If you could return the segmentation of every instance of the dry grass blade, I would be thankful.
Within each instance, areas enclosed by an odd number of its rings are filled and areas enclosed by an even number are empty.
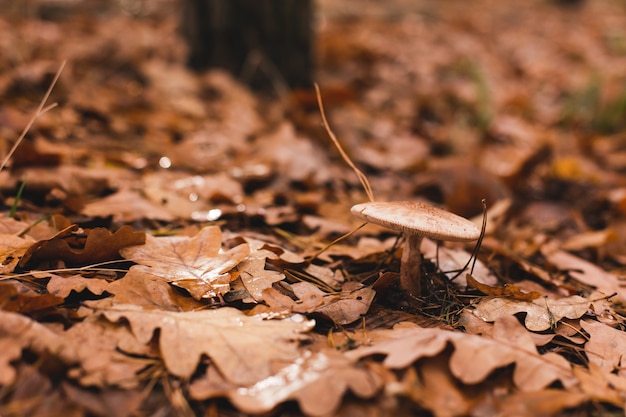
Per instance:
[[[375,201],[372,189],[366,175],[360,170],[356,166],[344,150],[335,135],[330,128],[325,113],[323,105],[319,85],[315,84],[316,95],[323,123],[326,130],[333,143],[346,163],[353,169],[362,185],[370,201]]]
[[[44,107],[65,66],[68,61],[64,60],[55,75],[39,105],[35,113],[23,130],[19,137],[5,157],[0,166],[0,171],[2,171],[32,126],[36,120],[38,118],[50,110],[57,106],[57,102]]]

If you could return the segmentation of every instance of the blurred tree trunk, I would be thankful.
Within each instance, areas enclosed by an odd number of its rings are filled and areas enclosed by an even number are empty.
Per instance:
[[[199,70],[211,67],[219,67],[225,69],[255,88],[300,87],[310,87],[312,82],[313,62],[313,7],[312,0],[184,0],[183,32],[190,49],[188,64],[193,68]]]

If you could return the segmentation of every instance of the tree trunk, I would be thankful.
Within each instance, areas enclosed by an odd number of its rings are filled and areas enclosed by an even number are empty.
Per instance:
[[[287,87],[311,87],[313,67],[313,9],[312,0],[184,0],[183,32],[190,48],[188,64],[193,68],[199,70],[211,67],[223,68],[250,85],[260,89]]]

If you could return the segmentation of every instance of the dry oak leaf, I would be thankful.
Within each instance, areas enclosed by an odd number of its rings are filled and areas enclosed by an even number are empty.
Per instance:
[[[76,362],[76,352],[71,346],[67,346],[62,335],[56,333],[45,326],[23,315],[0,310],[0,385],[9,385],[13,383],[16,375],[11,363],[21,357],[23,349],[28,349],[37,354],[50,353],[57,357],[63,362],[67,364]]]
[[[243,300],[245,302],[259,302],[263,301],[263,291],[271,287],[273,283],[283,280],[285,278],[284,274],[276,271],[265,269],[266,261],[264,258],[256,258],[249,256],[239,264],[237,268],[240,273],[240,278],[246,290],[251,297]]]
[[[89,290],[93,295],[100,295],[104,293],[109,285],[109,282],[103,279],[90,278],[86,278],[78,274],[76,275],[66,277],[53,274],[44,274],[50,277],[48,282],[46,288],[49,293],[62,298],[68,297],[72,291],[79,293],[85,290]]]
[[[34,241],[29,238],[24,238],[11,234],[0,234],[0,274],[8,274],[12,273],[22,257],[32,245]]]
[[[220,375],[209,370],[206,375],[192,383],[190,387],[190,396],[195,399],[203,399],[225,396],[242,412],[254,414],[268,412],[278,405],[289,400],[296,400],[304,414],[310,416],[323,416],[334,415],[344,395],[348,390],[360,398],[372,398],[381,388],[384,382],[379,368],[368,364],[356,364],[335,350],[323,350],[318,352],[307,351],[293,361],[266,378],[252,385],[239,387],[228,383],[222,379]]]
[[[596,288],[600,291],[607,295],[616,294],[618,299],[623,302],[626,302],[626,287],[617,275],[608,272],[594,264],[580,258],[562,250],[554,250],[548,245],[544,245],[541,250],[542,254],[546,257],[547,261],[558,268],[568,271],[569,275],[582,283]]]
[[[592,303],[590,300],[577,295],[569,297],[555,300],[544,297],[536,299],[531,302],[514,300],[506,298],[492,298],[483,300],[476,305],[473,311],[475,315],[486,321],[491,322],[505,315],[513,315],[522,312],[527,313],[524,321],[526,328],[532,331],[544,331],[555,327],[562,318],[576,319],[582,317],[589,309]]]
[[[126,189],[122,189],[116,193],[97,201],[87,204],[82,211],[83,214],[92,217],[104,217],[113,216],[113,220],[117,222],[131,222],[144,219],[154,219],[168,221],[172,221],[176,218],[171,213],[164,208],[146,199],[136,192]]]
[[[339,324],[348,324],[354,322],[367,313],[375,295],[375,291],[356,282],[345,283],[341,292],[329,294],[322,291],[314,285],[308,282],[300,282],[291,285],[294,294],[298,297],[297,301],[273,288],[268,288],[263,291],[263,297],[266,305],[258,305],[250,311],[248,315],[256,315],[266,318],[276,318],[287,317],[294,313],[320,313]]]
[[[590,362],[598,365],[601,369],[610,373],[617,371],[617,375],[626,378],[626,332],[620,331],[605,324],[593,321],[583,320],[580,323],[583,329],[590,335],[590,339],[585,345],[585,352]]]
[[[119,305],[101,312],[108,320],[117,321],[124,318],[130,322],[132,332],[139,341],[146,344],[150,342],[155,331],[159,329],[159,348],[166,367],[173,375],[189,379],[196,369],[203,354],[207,355],[225,378],[235,384],[250,385],[271,376],[271,367],[273,362],[295,360],[299,355],[298,342],[307,338],[302,334],[314,327],[314,322],[305,320],[302,316],[295,316],[289,320],[270,320],[266,321],[256,317],[247,317],[239,310],[227,307],[211,310],[187,312],[145,311],[131,305]]]
[[[147,310],[188,311],[203,308],[204,304],[176,290],[164,280],[151,274],[140,268],[131,268],[124,277],[106,284],[103,288],[106,292],[112,294],[112,297],[87,301],[83,303],[92,308],[105,309],[117,304],[130,304],[141,307]],[[76,278],[76,286],[85,281],[85,286],[93,292],[91,281],[97,280],[83,278],[82,282]],[[47,288],[50,292],[50,282]]]
[[[23,283],[15,280],[0,281],[0,310],[27,313],[41,310],[64,303],[64,299],[52,294],[42,294],[30,288]]]
[[[536,391],[544,388],[559,379],[566,388],[573,386],[576,382],[571,366],[566,359],[555,353],[539,354],[528,331],[513,316],[502,316],[495,320],[492,339],[454,331],[426,328],[400,328],[370,332],[375,333],[381,332],[389,339],[345,353],[348,357],[356,359],[379,354],[386,355],[383,365],[393,369],[405,368],[422,357],[431,357],[440,353],[451,343],[454,347],[449,364],[451,373],[462,382],[466,384],[474,384],[484,381],[495,369],[516,364],[512,380],[521,391]]]
[[[81,365],[70,371],[70,376],[79,380],[83,386],[119,386],[125,388],[136,388],[140,382],[136,375],[149,364],[148,360],[139,357],[156,357],[158,353],[152,351],[149,346],[138,341],[127,326],[121,326],[110,322],[97,315],[90,315],[83,321],[73,326],[62,334],[64,344],[72,347],[72,351],[76,352],[76,359]]]
[[[104,228],[95,228],[88,231],[86,239],[74,234],[78,229],[77,225],[72,225],[57,233],[53,238],[39,241],[31,246],[19,262],[20,267],[27,268],[36,266],[43,262],[62,260],[69,265],[83,265],[119,259],[119,250],[127,246],[142,245],[145,241],[145,233],[133,231],[131,227],[125,226],[113,233]]]
[[[421,363],[418,370],[414,367],[409,367],[401,382],[401,387],[408,397],[429,411],[436,417],[459,416],[471,415],[471,411],[481,399],[480,391],[481,385],[471,386],[459,384],[448,368],[449,355],[442,353]]]
[[[364,286],[357,282],[347,282],[343,284],[341,292],[333,294],[329,294],[322,291],[316,286],[308,282],[303,282],[295,283],[291,287],[295,295],[307,305],[310,299],[315,300],[321,300],[321,305],[318,305],[306,312],[318,312],[328,317],[336,323],[343,325],[351,323],[359,319],[367,313],[376,293],[372,288]]]
[[[245,242],[227,251],[222,251],[222,236],[219,226],[210,226],[203,229],[192,238],[184,236],[162,237],[155,237],[148,235],[145,245],[124,248],[120,252],[123,257],[142,265],[149,266],[141,269],[185,289],[196,299],[217,297],[226,294],[230,289],[230,283],[238,276],[233,270],[249,253],[249,247]],[[135,266],[130,269],[139,268]]]

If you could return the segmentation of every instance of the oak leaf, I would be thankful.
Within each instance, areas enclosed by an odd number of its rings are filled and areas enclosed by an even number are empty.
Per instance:
[[[284,274],[276,271],[265,269],[266,260],[262,258],[257,258],[249,257],[238,264],[238,269],[243,284],[252,299],[244,299],[244,302],[258,302],[263,301],[263,291],[271,287],[273,283],[283,280],[285,278]]]
[[[64,345],[71,346],[75,354],[74,358],[81,366],[71,370],[70,375],[80,381],[83,386],[119,386],[125,388],[136,388],[140,382],[137,375],[141,370],[147,366],[148,362],[138,356],[156,356],[156,352],[152,352],[150,346],[140,343],[136,340],[128,327],[114,324],[96,315],[90,315],[83,321],[73,326],[62,334]]]
[[[154,219],[168,221],[172,221],[176,218],[164,208],[146,199],[136,192],[126,189],[122,189],[116,193],[97,201],[87,204],[82,211],[83,214],[94,217],[106,217],[113,216],[113,221],[124,222],[131,222],[143,219]]]
[[[305,301],[310,298],[321,300],[321,304],[306,312],[318,312],[328,317],[337,323],[342,325],[351,323],[359,319],[367,313],[376,293],[373,289],[356,282],[348,282],[343,285],[340,292],[333,294],[329,294],[322,291],[313,284],[306,282],[300,282],[292,285],[293,292],[299,299]]]
[[[455,347],[449,362],[450,372],[464,384],[474,384],[483,381],[496,369],[517,363],[514,371],[513,380],[516,386],[523,391],[536,391],[544,388],[558,380],[567,388],[576,383],[570,364],[565,358],[554,353],[538,354],[532,338],[525,328],[512,316],[501,316],[494,322],[493,339],[448,330],[423,328],[400,328],[377,331],[386,333],[389,339],[366,347],[362,347],[346,353],[351,358],[360,358],[381,354],[386,355],[383,365],[393,369],[405,368],[422,357],[432,357],[443,351],[449,343]]]
[[[78,274],[66,277],[61,276],[54,274],[44,274],[50,277],[46,287],[49,293],[62,298],[66,298],[72,291],[79,293],[85,290],[88,290],[95,295],[100,295],[104,293],[109,285],[109,282],[103,279],[91,278],[86,278]]]
[[[290,285],[298,300],[295,300],[273,288],[268,288],[263,291],[263,297],[266,305],[259,305],[250,311],[249,315],[258,315],[265,318],[274,318],[287,317],[294,313],[320,313],[334,322],[342,325],[352,323],[367,313],[375,294],[375,290],[356,282],[345,283],[341,291],[336,293],[325,293],[309,282],[301,282]]]
[[[72,346],[67,346],[62,335],[54,332],[45,326],[25,316],[15,313],[0,310],[0,355],[0,385],[8,385],[14,382],[15,376],[15,370],[10,363],[20,358],[22,354],[22,349],[28,349],[37,354],[49,353],[57,357],[64,363],[76,363],[76,353]]]
[[[24,238],[11,234],[0,234],[0,274],[8,274],[13,272],[22,257],[33,244],[33,240],[29,238]]]
[[[618,330],[602,323],[586,320],[582,320],[580,323],[583,329],[590,335],[590,339],[585,345],[585,352],[590,362],[596,364],[603,370],[611,373],[617,370],[619,376],[626,379],[626,333]]]
[[[155,237],[148,235],[145,245],[124,248],[120,252],[123,257],[147,267],[140,268],[144,271],[186,289],[196,299],[217,297],[223,295],[230,290],[230,282],[238,276],[233,270],[249,253],[249,248],[247,244],[241,244],[227,251],[222,250],[222,235],[218,226],[211,226],[203,229],[192,238],[183,236],[163,237]],[[132,269],[139,268],[135,265]]]
[[[546,258],[548,262],[559,268],[566,270],[575,279],[587,285],[593,286],[606,295],[616,294],[616,298],[623,302],[626,302],[626,289],[623,285],[620,278],[616,275],[606,271],[594,264],[562,250],[553,250],[546,244],[542,249],[542,253]]]
[[[261,413],[269,411],[278,405],[289,400],[296,400],[304,414],[311,416],[333,415],[347,390],[362,398],[369,398],[376,394],[382,386],[383,380],[375,368],[366,364],[355,364],[339,352],[330,349],[315,353],[308,351],[268,377],[248,386],[237,386],[222,380],[218,374],[210,372],[190,385],[190,395],[195,399],[205,399],[220,396],[226,396],[240,410],[246,413]]]
[[[13,280],[0,281],[0,309],[7,311],[26,313],[42,310],[64,303],[62,298],[52,294],[42,294],[30,288],[21,282]]]
[[[307,338],[302,333],[309,331],[314,325],[314,321],[307,321],[298,316],[292,320],[272,321],[265,321],[257,317],[248,317],[237,309],[225,307],[219,309],[188,312],[145,311],[129,305],[119,305],[101,312],[107,319],[114,322],[124,318],[129,321],[134,335],[141,342],[147,344],[153,337],[154,332],[159,329],[159,348],[166,367],[173,375],[187,379],[194,373],[202,356],[206,354],[224,377],[232,383],[246,385],[253,384],[270,376],[272,363],[278,361],[293,360],[298,357],[298,341]]]
[[[19,263],[20,267],[27,268],[36,266],[43,262],[60,260],[69,265],[84,265],[118,259],[120,249],[127,246],[140,245],[145,242],[145,233],[133,231],[131,227],[125,226],[113,233],[104,228],[94,228],[87,232],[86,239],[74,234],[78,229],[77,225],[72,225],[61,231],[50,239],[41,240],[33,244],[24,255]]]
[[[117,304],[130,304],[141,307],[147,310],[188,311],[205,307],[202,303],[174,289],[171,285],[161,278],[153,275],[140,268],[131,268],[124,277],[104,285],[102,289],[113,296],[112,297],[96,300],[85,301],[84,303],[92,308],[105,309]],[[103,280],[73,278],[74,284],[70,282],[66,285],[84,286],[94,293],[94,285],[99,289],[99,285],[91,282]],[[50,282],[47,288],[50,292]]]
[[[560,299],[548,299],[547,297],[536,299],[531,302],[527,301],[521,301],[505,298],[492,298],[483,300],[475,306],[474,314],[484,320],[491,322],[504,315],[513,315],[522,312],[526,313],[525,326],[532,331],[544,331],[555,327],[560,320],[564,318],[574,319],[582,317],[589,309],[592,303],[587,299],[577,295]]]

